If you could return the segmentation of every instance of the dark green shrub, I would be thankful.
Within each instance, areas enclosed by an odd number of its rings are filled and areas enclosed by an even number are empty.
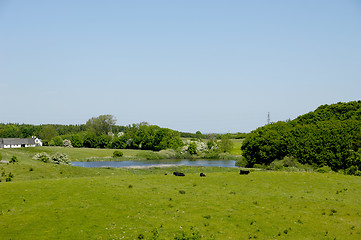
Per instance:
[[[191,142],[188,147],[188,150],[187,151],[192,155],[196,154],[197,152],[197,144],[195,142]]]
[[[235,166],[240,167],[244,167],[248,165],[247,162],[247,160],[243,157],[240,158],[240,159],[236,161]]]
[[[361,176],[361,172],[358,168],[357,166],[352,166],[350,167],[345,170],[345,174],[350,175]]]
[[[264,169],[267,167],[263,164],[254,164],[254,166],[252,167],[257,168]]]
[[[89,148],[96,148],[98,144],[98,139],[95,133],[89,132],[91,133],[88,133],[85,137],[83,142],[83,146]]]
[[[332,169],[328,166],[323,166],[321,167],[317,169],[316,168],[316,172],[323,173],[327,173],[332,172]]]
[[[8,162],[14,164],[18,162],[18,160],[16,156],[12,156],[11,160]]]
[[[72,146],[75,147],[83,147],[83,141],[81,136],[79,135],[72,135],[70,141],[71,139]]]
[[[116,151],[113,152],[113,158],[119,158],[123,156],[123,152],[121,151],[116,150]]]

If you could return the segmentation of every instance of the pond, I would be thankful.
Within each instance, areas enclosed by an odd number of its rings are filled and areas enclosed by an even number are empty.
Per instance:
[[[124,167],[135,168],[158,167],[184,166],[194,166],[217,167],[235,167],[235,162],[237,161],[231,160],[190,160],[186,159],[178,160],[170,159],[172,160],[146,160],[124,161],[103,161],[81,162],[75,162],[77,161],[72,162],[72,166],[87,167],[91,168],[100,167],[109,167],[120,168]]]

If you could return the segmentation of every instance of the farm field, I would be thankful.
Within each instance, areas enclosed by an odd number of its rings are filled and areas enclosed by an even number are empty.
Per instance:
[[[41,163],[30,158],[30,150],[0,149],[4,160],[10,155],[16,155],[20,162],[16,164],[0,164],[0,172],[14,173],[13,182],[0,182],[0,239],[257,239],[361,239],[361,182],[359,177],[342,175],[299,172],[286,172],[254,171],[247,175],[239,175],[239,168],[172,167],[168,168],[134,169],[92,169]],[[176,177],[171,174],[174,170],[185,172],[186,177]],[[208,175],[204,178],[198,177],[201,171]]]

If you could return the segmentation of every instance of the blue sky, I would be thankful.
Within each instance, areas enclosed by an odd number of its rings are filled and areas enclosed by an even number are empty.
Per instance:
[[[267,123],[267,112],[271,114],[271,121],[284,121],[312,111],[320,105],[361,99],[361,1],[357,0],[250,1],[214,1],[210,0],[188,1],[54,1],[24,0],[14,1],[0,0],[0,97],[3,103],[0,109],[0,122],[43,124],[49,123],[70,124],[84,124],[89,118],[105,114],[113,114],[120,126],[143,121],[181,131],[196,132],[249,132]]]

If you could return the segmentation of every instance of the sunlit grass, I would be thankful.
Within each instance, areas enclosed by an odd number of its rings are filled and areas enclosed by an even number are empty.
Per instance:
[[[233,144],[233,148],[230,153],[233,155],[241,155],[242,153],[241,149],[242,143],[245,140],[243,139],[231,139],[231,140]]]
[[[316,173],[256,171],[246,175],[240,175],[237,168],[178,167],[141,169],[87,168],[47,164],[31,159],[36,149],[8,150],[0,149],[5,160],[15,154],[20,162],[16,164],[0,164],[0,174],[12,172],[14,176],[11,182],[0,181],[0,239],[136,239],[140,238],[149,239],[174,239],[176,235],[193,236],[200,236],[205,239],[361,239],[361,182],[359,177],[336,174],[324,174]],[[73,153],[73,149],[66,153],[88,158],[88,153]],[[185,173],[186,177],[174,177],[172,171],[180,171]],[[57,152],[57,148],[44,148],[39,151]],[[102,149],[96,149],[98,155],[105,154]],[[206,177],[199,177],[200,172],[206,173]]]

